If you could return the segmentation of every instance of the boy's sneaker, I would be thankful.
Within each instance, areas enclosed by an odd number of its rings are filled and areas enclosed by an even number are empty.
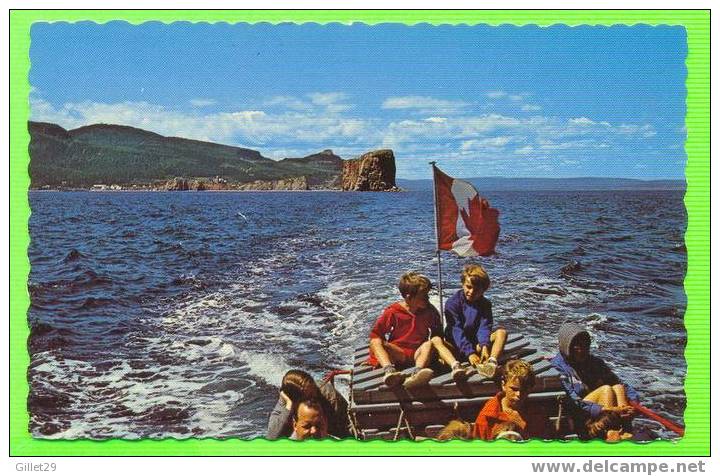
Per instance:
[[[411,389],[426,385],[427,385],[434,375],[434,370],[427,368],[416,370],[413,374],[406,378],[403,384],[405,389]]]
[[[397,387],[403,384],[407,377],[406,375],[402,373],[397,371],[394,366],[388,366],[384,368],[385,373],[384,376],[384,382],[387,387],[392,388]]]
[[[453,380],[457,383],[462,383],[468,380],[469,374],[467,373],[467,369],[463,368],[459,362],[456,362],[452,368],[452,376]]]
[[[491,357],[485,363],[478,366],[477,370],[480,376],[484,378],[490,379],[494,377],[496,373],[497,369],[497,363],[496,359]]]
[[[465,365],[464,363],[464,368],[466,375],[468,378],[476,374],[477,374],[477,369],[473,366],[468,363],[466,363]]]

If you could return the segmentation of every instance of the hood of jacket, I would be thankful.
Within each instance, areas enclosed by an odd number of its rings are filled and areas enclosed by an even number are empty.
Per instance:
[[[559,350],[561,354],[568,362],[571,361],[570,354],[570,346],[573,340],[578,336],[585,333],[589,338],[590,336],[586,329],[575,323],[566,323],[561,326],[559,333]]]

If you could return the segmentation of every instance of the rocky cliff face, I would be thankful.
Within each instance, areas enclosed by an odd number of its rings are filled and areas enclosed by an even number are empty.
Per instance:
[[[296,177],[284,179],[268,181],[260,180],[248,183],[241,184],[236,188],[239,190],[256,190],[260,191],[267,190],[308,190],[309,188],[307,179],[304,175],[300,177]]]
[[[298,175],[306,175],[309,189],[339,189],[342,170],[343,159],[335,154],[329,148],[319,153],[300,158],[286,158],[278,162],[287,167],[299,168],[312,172],[308,173],[295,174]]]
[[[165,185],[164,189],[170,191],[186,191],[190,189],[190,185],[188,180],[180,177],[177,177],[168,181]]]
[[[211,185],[210,177],[220,176],[230,184],[244,183],[256,180],[269,181],[305,176],[310,186],[332,185],[341,173],[341,160],[329,150],[303,158],[277,161],[263,156],[257,151],[238,147],[174,137],[165,137],[156,133],[122,125],[92,124],[71,130],[49,123],[28,122],[28,129],[31,139],[29,150],[31,158],[29,168],[32,188],[50,187],[89,188],[97,184],[116,184],[128,188],[135,184],[153,184],[161,181],[160,188],[175,177],[183,177],[189,181],[202,180],[207,187],[223,188],[220,184]],[[184,184],[175,182],[169,185],[174,190],[184,189]]]
[[[342,190],[347,191],[395,191],[400,190],[396,187],[395,180],[395,175],[396,171],[393,150],[385,149],[369,152],[356,159],[344,161],[342,170],[341,183]]]
[[[264,157],[257,151],[237,147],[173,137],[165,137],[156,133],[122,125],[94,124],[71,130],[50,123],[28,122],[28,128],[31,138],[29,149],[31,160],[29,166],[32,188],[67,190],[72,189],[112,189],[181,191],[198,190],[335,190],[358,191],[396,191],[394,153],[390,150],[375,150],[352,160],[344,160],[329,149],[305,157],[287,158],[278,161]]]
[[[200,180],[186,179],[181,177],[177,177],[160,185],[159,189],[170,191],[183,191],[194,190],[198,191],[211,190],[255,190],[259,191],[276,190],[308,190],[309,188],[307,177],[302,176],[276,180],[258,180],[251,182],[236,184],[229,184],[225,181],[221,179]]]

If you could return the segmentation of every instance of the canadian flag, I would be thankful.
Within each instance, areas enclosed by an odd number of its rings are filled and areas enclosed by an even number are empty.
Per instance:
[[[499,213],[497,209],[491,208],[489,202],[480,196],[477,191],[470,183],[450,177],[433,165],[435,194],[436,220],[438,249],[452,251],[463,257],[478,256],[488,256],[494,253],[500,230],[498,219]]]

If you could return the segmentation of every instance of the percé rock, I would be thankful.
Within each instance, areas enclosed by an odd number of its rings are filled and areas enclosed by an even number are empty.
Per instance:
[[[309,188],[307,179],[304,175],[300,177],[295,177],[269,181],[257,180],[253,182],[241,184],[236,188],[239,190],[255,190],[259,191],[272,190],[308,190]]]
[[[347,160],[343,163],[341,186],[343,191],[395,191],[400,190],[396,187],[395,178],[396,170],[393,150],[385,149],[367,152],[357,159]]]

